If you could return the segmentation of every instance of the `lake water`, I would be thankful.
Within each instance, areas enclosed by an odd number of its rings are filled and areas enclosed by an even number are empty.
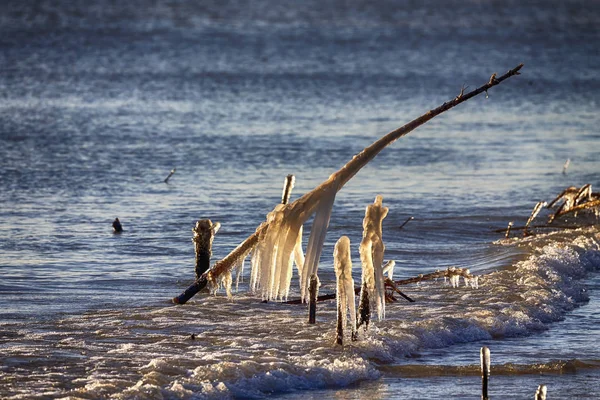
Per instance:
[[[492,355],[491,398],[532,398],[539,384],[546,384],[551,399],[600,398],[600,231],[594,213],[565,221],[582,228],[558,231],[538,230],[539,235],[506,239],[496,229],[524,225],[537,201],[549,201],[568,186],[600,185],[600,52],[600,3],[585,1],[446,1],[414,2],[334,0],[330,2],[226,1],[4,1],[0,15],[0,393],[2,399],[197,399],[210,398],[363,399],[480,399],[479,348],[489,346]],[[438,117],[384,150],[337,194],[319,269],[320,293],[334,292],[333,245],[342,234],[351,238],[355,282],[360,280],[359,246],[365,207],[381,194],[390,212],[382,224],[386,260],[396,260],[395,280],[456,266],[468,268],[479,277],[479,288],[454,288],[440,280],[402,287],[416,302],[388,303],[385,320],[373,322],[357,341],[334,346],[336,301],[318,303],[317,324],[307,325],[307,306],[268,302],[248,291],[249,267],[232,299],[201,292],[184,306],[170,302],[194,281],[194,250],[191,230],[198,219],[208,218],[223,224],[214,241],[213,260],[219,260],[253,232],[280,199],[285,175],[297,176],[292,200],[312,189],[376,139],[458,95],[463,85],[471,90],[523,62],[522,73]],[[126,231],[113,235],[111,222],[118,216]],[[299,297],[298,277],[293,277],[290,298]],[[544,224],[550,211],[544,210],[533,224]],[[415,219],[400,230],[400,225],[411,215]],[[172,168],[177,172],[163,183]]]

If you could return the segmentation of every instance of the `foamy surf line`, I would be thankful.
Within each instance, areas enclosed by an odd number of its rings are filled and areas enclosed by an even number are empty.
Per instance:
[[[506,269],[481,276],[479,289],[462,287],[457,290],[438,282],[418,285],[416,289],[424,295],[417,307],[396,307],[388,313],[388,319],[374,323],[369,332],[362,333],[359,341],[347,344],[342,350],[333,346],[334,337],[332,324],[327,321],[319,334],[305,342],[303,351],[286,354],[285,346],[294,347],[294,338],[280,338],[277,348],[269,346],[268,339],[254,344],[259,351],[244,354],[241,344],[235,344],[225,353],[208,355],[203,350],[196,355],[203,359],[195,368],[179,368],[181,357],[155,358],[139,370],[143,376],[136,384],[121,391],[116,398],[132,398],[142,396],[170,398],[259,398],[276,393],[331,387],[343,387],[364,380],[372,380],[391,372],[409,375],[432,374],[476,374],[477,367],[389,365],[402,363],[402,358],[421,349],[447,347],[454,344],[533,334],[548,329],[546,324],[563,319],[566,313],[589,299],[583,280],[588,273],[600,270],[600,251],[597,234],[590,237],[580,236],[568,244],[551,242],[535,249],[530,257]],[[598,360],[570,360],[528,365],[506,364],[493,367],[496,374],[526,374],[543,372],[556,373],[584,368],[599,368]],[[249,328],[258,333],[261,324],[256,322]],[[194,365],[193,358],[188,357],[186,364]],[[234,357],[239,350],[240,358]]]
[[[22,383],[34,376],[45,376],[44,380],[14,389],[15,396],[34,397],[36,393],[77,398],[157,398],[172,399],[259,398],[279,393],[326,388],[341,388],[364,380],[375,380],[397,368],[399,374],[410,373],[407,357],[425,349],[444,348],[457,344],[530,335],[549,329],[547,324],[564,319],[568,312],[589,299],[585,284],[590,273],[600,270],[600,249],[597,231],[590,230],[570,240],[546,238],[535,242],[531,238],[518,244],[528,246],[532,252],[528,258],[500,270],[480,275],[479,288],[451,286],[449,282],[428,282],[405,287],[417,303],[393,303],[386,310],[386,320],[373,322],[367,332],[360,331],[358,341],[335,347],[335,301],[320,303],[317,325],[306,325],[306,307],[272,303],[259,303],[253,295],[237,294],[232,302],[221,296],[205,296],[184,307],[150,307],[100,311],[58,320],[55,325],[18,331],[19,341],[3,347],[10,362],[0,373],[21,376]],[[539,365],[520,366],[500,365],[492,367],[508,373],[525,374],[540,368],[548,372],[581,368],[597,368],[596,360],[579,359],[563,364],[546,361]],[[422,373],[445,374],[469,373],[475,367],[423,366]],[[47,374],[45,357],[60,354],[63,359],[56,374]],[[19,369],[27,361],[28,370]]]

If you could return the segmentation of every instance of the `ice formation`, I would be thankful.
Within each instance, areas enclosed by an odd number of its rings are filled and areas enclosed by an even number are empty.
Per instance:
[[[349,320],[353,335],[356,331],[356,315],[355,296],[354,281],[351,274],[352,270],[352,264],[350,246],[350,239],[346,236],[342,236],[336,243],[334,251],[334,268],[337,279],[337,307],[339,316],[342,320],[340,326],[342,330],[346,325]]]
[[[312,226],[306,253],[305,261],[302,268],[301,281],[301,295],[303,302],[308,294],[308,287],[310,283],[310,277],[317,274],[317,270],[320,257],[325,239],[328,226],[337,190],[337,185],[325,189],[322,193],[322,197],[318,204]]]
[[[536,204],[526,224],[525,223],[525,227],[528,227],[530,224],[535,218],[538,215],[542,208],[543,207],[547,205],[547,202],[543,201],[541,201],[537,203]]]
[[[261,290],[263,300],[283,299],[288,297],[292,274],[293,260],[298,265],[303,262],[301,243],[302,224],[297,221],[286,219],[283,210],[284,205],[279,204],[267,217],[267,228],[260,233],[257,246],[253,249],[252,260],[251,287],[253,291]]]
[[[394,260],[390,260],[382,268],[384,276],[387,275],[387,278],[393,281],[393,274],[395,266],[395,262]]]
[[[287,298],[293,271],[292,267],[295,262],[300,276],[304,260],[304,254],[302,248],[302,222],[286,218],[284,210],[290,196],[295,180],[293,175],[288,175],[285,180],[281,204],[278,204],[272,212],[268,214],[265,229],[259,228],[258,244],[253,248],[251,280],[250,285],[253,291],[261,291],[263,300],[281,299]]]
[[[371,309],[377,309],[379,321],[385,317],[385,283],[383,273],[383,259],[385,247],[382,240],[382,220],[387,216],[388,208],[382,206],[383,197],[378,195],[372,205],[367,206],[363,223],[363,237],[359,249],[363,272],[362,278],[363,286],[367,290]]]

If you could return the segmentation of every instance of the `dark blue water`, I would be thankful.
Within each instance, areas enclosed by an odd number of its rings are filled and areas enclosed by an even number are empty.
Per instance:
[[[323,398],[368,396],[391,398],[437,398],[419,388],[438,384],[440,397],[478,398],[477,379],[470,380],[465,393],[454,386],[462,375],[452,368],[466,366],[475,379],[479,346],[489,345],[501,365],[522,364],[525,372],[503,374],[506,398],[533,395],[538,384],[535,365],[546,366],[551,398],[594,397],[600,393],[597,383],[580,390],[587,373],[597,378],[600,354],[591,350],[598,321],[598,228],[503,243],[495,229],[524,224],[537,200],[550,200],[567,186],[600,185],[598,52],[600,7],[596,2],[437,1],[427,2],[361,1],[301,2],[157,2],[142,0],[124,3],[104,1],[7,1],[0,7],[0,388],[1,398],[171,398],[305,396],[307,391]],[[214,243],[213,259],[221,258],[254,231],[279,200],[284,176],[294,173],[297,181],[292,200],[316,186],[377,138],[458,95],[463,86],[473,89],[523,62],[522,74],[438,117],[385,150],[347,184],[337,196],[319,270],[324,293],[333,290],[333,245],[342,234],[351,237],[355,280],[361,279],[358,252],[365,207],[380,193],[390,211],[383,223],[386,259],[395,259],[397,279],[458,265],[482,276],[479,290],[431,284],[406,289],[417,299],[417,305],[393,304],[363,342],[340,349],[333,347],[335,304],[324,305],[318,326],[305,325],[305,308],[259,303],[259,297],[247,292],[249,267],[233,301],[201,294],[183,308],[168,303],[193,281],[194,255],[190,232],[197,219],[208,218],[223,224]],[[565,358],[585,367],[563,380],[564,369],[552,363]],[[126,232],[113,236],[110,222],[120,219]],[[441,365],[447,376],[430,378],[432,365]],[[197,343],[187,340],[192,331],[201,335]],[[410,215],[416,218],[402,230],[398,228]],[[291,297],[299,295],[294,276]],[[411,377],[404,371],[413,367],[420,371]],[[598,223],[592,214],[584,223]],[[162,181],[176,168],[167,185]]]

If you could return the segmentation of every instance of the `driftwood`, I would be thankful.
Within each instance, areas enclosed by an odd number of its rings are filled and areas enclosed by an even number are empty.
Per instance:
[[[593,209],[595,208],[600,207],[600,199],[596,199],[596,200],[589,201],[585,203],[574,206],[571,208],[567,210],[563,210],[556,215],[556,217],[578,212],[580,211]]]
[[[476,277],[470,273],[468,269],[462,268],[451,267],[442,271],[437,271],[427,274],[402,280],[393,281],[388,278],[385,280],[386,286],[403,297],[410,302],[416,302],[413,299],[401,292],[398,286],[404,285],[442,278],[446,278],[454,276],[461,276],[467,279],[474,279]],[[328,294],[319,296],[318,295],[317,302],[336,299],[336,294]],[[301,299],[295,299],[284,302],[286,304],[300,304],[302,303]],[[361,287],[357,286],[355,289],[355,295],[361,295]]]
[[[384,136],[353,157],[349,162],[314,189],[288,205],[283,209],[287,218],[298,218],[303,217],[307,218],[315,212],[319,204],[319,200],[325,192],[332,190],[339,191],[351,178],[380,152],[389,145],[440,114],[482,93],[499,84],[512,76],[519,75],[524,64],[520,64],[499,77],[494,73],[486,84],[468,93],[464,93],[464,87],[455,98],[428,112]],[[184,304],[209,283],[216,284],[217,278],[223,274],[229,272],[237,263],[241,257],[246,255],[257,243],[261,234],[267,231],[268,223],[264,222],[245,240],[224,258],[216,263],[180,295],[171,300],[177,304]]]
[[[594,225],[549,225],[545,224],[543,225],[521,226],[514,227],[516,226],[511,226],[510,230],[518,230],[541,229],[545,229],[562,230],[560,229],[569,230],[580,229],[580,228]],[[496,229],[492,232],[499,233],[504,233],[508,229],[504,228],[502,229]]]

